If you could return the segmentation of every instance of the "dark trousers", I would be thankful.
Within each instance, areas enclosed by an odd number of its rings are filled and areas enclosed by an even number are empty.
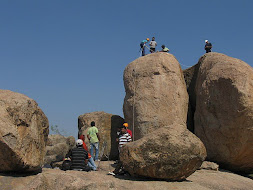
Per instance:
[[[211,52],[211,49],[204,49],[206,50],[206,54],[207,53]]]
[[[142,50],[142,56],[145,56],[145,47],[143,45]]]

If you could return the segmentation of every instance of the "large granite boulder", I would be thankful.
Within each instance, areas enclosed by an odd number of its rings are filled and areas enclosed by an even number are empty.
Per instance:
[[[196,109],[194,117],[195,123],[195,134],[202,140],[206,147],[207,151],[207,159],[219,163],[221,167],[224,167],[230,170],[240,172],[249,172],[253,171],[253,81],[253,70],[251,66],[240,60],[218,53],[207,53],[200,60],[200,65],[196,82],[195,93],[196,91]]]
[[[0,90],[0,171],[19,171],[23,172],[30,171],[36,171],[40,169],[44,163],[45,149],[49,130],[49,126],[48,119],[35,101],[22,94],[17,93],[7,90]]]
[[[130,129],[133,129],[134,139],[136,140],[157,129],[175,123],[184,125],[186,123],[188,104],[188,96],[184,79],[181,68],[178,61],[172,54],[166,53],[155,53],[139,58],[129,64],[124,71],[124,82],[126,94],[123,108],[125,120],[130,124]]]
[[[87,138],[87,132],[90,127],[90,123],[94,120],[97,128],[98,128],[100,136],[100,143],[99,149],[100,155],[100,159],[110,159],[114,160],[118,158],[118,146],[116,141],[117,135],[117,129],[118,127],[123,125],[124,121],[124,119],[120,116],[107,113],[103,112],[94,112],[90,113],[87,113],[79,116],[78,119],[78,125],[79,135],[81,134],[85,135],[85,143],[89,146],[89,142]],[[103,151],[103,155],[101,155],[102,150]]]
[[[138,140],[127,144],[123,147],[120,153],[120,159],[123,163],[123,165],[128,172],[133,176],[142,176],[151,178],[155,178],[169,180],[182,180],[186,178],[196,171],[200,167],[206,156],[206,150],[202,142],[184,126],[176,125],[175,124],[168,127],[166,126],[157,130]]]
[[[49,135],[48,138],[46,149],[46,153],[44,165],[51,165],[56,162],[62,161],[65,157],[69,150],[75,147],[75,139],[73,136],[67,137],[65,137],[61,135]]]

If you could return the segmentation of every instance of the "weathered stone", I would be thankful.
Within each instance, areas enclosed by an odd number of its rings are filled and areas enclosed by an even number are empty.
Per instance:
[[[196,111],[194,116],[195,120],[195,134],[202,140],[206,147],[208,160],[216,162],[222,167],[233,171],[242,172],[248,172],[253,171],[253,88],[253,70],[251,66],[240,60],[218,53],[207,53],[200,60],[200,65],[195,89],[196,95]]]
[[[200,167],[199,169],[203,169],[210,170],[218,171],[219,169],[219,165],[213,162],[205,161],[204,161]]]
[[[171,182],[160,180],[150,180],[124,176],[116,177],[107,174],[108,172],[108,166],[114,163],[105,161],[100,163],[101,170],[94,172],[70,171],[63,171],[56,169],[43,169],[42,173],[35,175],[26,176],[22,175],[8,176],[0,174],[0,184],[1,190],[85,190],[122,190],[120,189],[129,190],[141,189],[146,190],[175,190],[226,190],[251,190],[253,185],[253,180],[233,173],[224,171],[198,170],[195,172],[184,181],[180,182]]]
[[[63,160],[64,156],[65,157],[69,150],[75,146],[75,139],[73,136],[67,137],[65,137],[61,135],[49,135],[48,138],[48,140],[46,148],[46,153],[45,160],[44,164],[46,165],[48,164],[52,165],[54,162],[58,162]]]
[[[176,125],[171,125],[171,126],[158,129],[158,130],[134,142],[129,143],[125,145],[122,149],[120,153],[120,160],[122,161],[125,168],[132,176],[142,176],[152,178],[164,179],[169,180],[182,180],[186,178],[196,171],[200,167],[206,156],[206,150],[202,142],[184,126]]]
[[[135,140],[139,139],[146,135],[146,134],[164,126],[170,125],[174,123],[185,125],[187,117],[188,101],[188,96],[184,79],[181,68],[176,58],[172,54],[166,53],[154,53],[137,59],[129,64],[124,71],[124,82],[126,94],[123,108],[125,119],[130,125],[130,128],[133,132]]]
[[[17,93],[7,90],[0,90],[0,171],[35,171],[40,169],[44,162],[45,150],[46,143],[49,130],[48,129],[49,126],[47,118],[41,109],[40,109],[35,101],[22,94]]]
[[[118,158],[118,146],[116,142],[117,134],[117,129],[118,127],[123,125],[124,121],[124,119],[120,116],[107,113],[103,112],[94,112],[90,113],[87,113],[79,116],[78,119],[78,124],[79,134],[84,134],[86,138],[85,137],[85,142],[88,146],[89,142],[87,138],[87,132],[90,127],[90,123],[94,120],[97,128],[98,128],[100,137],[99,149],[101,154],[103,147],[104,143],[106,146],[104,149],[104,154],[99,156],[101,156],[100,160],[101,159],[108,159],[108,157],[113,160]]]

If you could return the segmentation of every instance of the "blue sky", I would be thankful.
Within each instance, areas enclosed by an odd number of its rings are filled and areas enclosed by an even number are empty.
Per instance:
[[[47,116],[51,125],[57,125],[68,134],[76,137],[77,131],[77,120],[78,116],[88,112],[101,111],[123,116],[122,107],[125,94],[123,83],[123,72],[127,64],[139,57],[139,44],[144,38],[155,36],[159,48],[164,43],[176,57],[184,69],[197,63],[198,59],[204,54],[204,40],[208,39],[213,45],[213,51],[223,53],[233,57],[241,59],[252,66],[253,62],[253,54],[252,41],[253,27],[252,21],[253,15],[253,0],[247,0],[238,1],[232,0],[208,0],[153,1],[149,0],[143,1],[130,0],[126,1],[112,0],[105,1],[67,0],[0,0],[0,89],[6,89],[25,94],[36,101]]]

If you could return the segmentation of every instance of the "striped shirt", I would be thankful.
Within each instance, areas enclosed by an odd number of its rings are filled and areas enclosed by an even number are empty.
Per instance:
[[[122,134],[119,138],[119,148],[121,148],[124,144],[128,144],[127,143],[132,141],[132,139],[130,135],[128,134],[130,133],[124,133],[126,134]]]
[[[71,164],[71,169],[85,169],[86,167],[85,160],[88,159],[88,154],[86,150],[81,146],[74,148],[68,153],[69,154],[66,156],[71,158],[72,166]]]

